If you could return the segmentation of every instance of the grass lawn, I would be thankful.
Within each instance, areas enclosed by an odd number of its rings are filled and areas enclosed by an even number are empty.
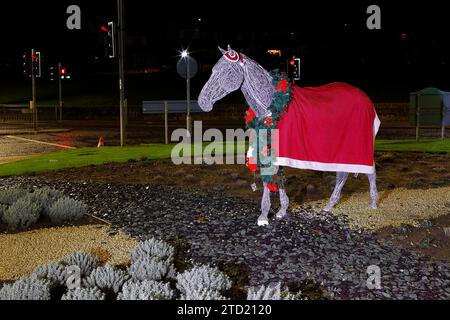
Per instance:
[[[31,173],[37,173],[52,170],[57,170],[67,168],[74,168],[92,165],[99,165],[107,163],[121,163],[130,161],[167,159],[171,158],[172,149],[176,144],[148,144],[144,145],[125,147],[126,148],[118,147],[84,148],[63,150],[43,155],[33,156],[27,159],[17,161],[0,165],[0,176],[10,176]],[[197,156],[202,155],[199,151],[199,144],[196,149],[194,145],[191,146],[191,156]],[[234,143],[224,143],[224,153],[227,154],[226,150]],[[208,145],[205,142],[203,149]]]
[[[0,165],[0,176],[9,176],[30,173],[37,173],[52,170],[81,167],[91,165],[100,165],[105,163],[135,161],[146,159],[153,160],[170,158],[174,144],[165,145],[163,144],[150,144],[146,145],[134,146],[124,148],[118,147],[85,148],[65,150],[38,156],[34,156],[27,159]],[[391,152],[418,152],[441,153],[450,153],[450,140],[426,140],[417,142],[408,140],[378,140],[376,143],[376,151]],[[198,156],[197,151],[192,150],[192,155]],[[206,142],[203,146],[203,149],[207,146]],[[233,143],[225,143],[229,146]]]
[[[416,142],[415,140],[377,140],[375,147],[376,151],[389,152],[415,152],[438,153],[450,153],[450,140],[425,140]]]

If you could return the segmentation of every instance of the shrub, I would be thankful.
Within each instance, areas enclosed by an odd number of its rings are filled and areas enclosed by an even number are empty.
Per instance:
[[[105,291],[111,290],[117,294],[121,289],[124,283],[129,279],[129,275],[125,272],[121,270],[116,269],[110,265],[106,265],[101,267],[96,268],[84,281],[85,287],[98,287],[100,290]]]
[[[26,278],[16,281],[15,283],[11,284],[4,285],[0,290],[0,300],[50,300],[51,296],[48,282],[40,279],[34,278]]]
[[[33,272],[32,277],[37,277],[35,278],[47,280],[51,283],[58,285],[65,285],[68,278],[68,275],[66,271],[66,266],[59,263],[49,263],[49,264],[39,267]]]
[[[139,281],[148,280],[156,280],[154,281],[164,280],[168,278],[175,278],[175,270],[172,264],[167,261],[161,261],[156,258],[150,258],[146,257],[136,261],[132,263],[129,269],[129,273],[134,280],[141,280]]]
[[[33,224],[37,222],[40,216],[40,207],[29,199],[25,198],[21,198],[13,204],[7,209],[3,215],[2,220],[11,228],[15,230],[19,229],[20,230],[26,229]]]
[[[273,286],[262,286],[257,288],[253,287],[252,287],[248,289],[247,300],[281,300],[281,284],[279,283]]]
[[[232,283],[228,276],[221,272],[218,268],[214,268],[207,266],[197,266],[188,271],[177,275],[177,287],[183,295],[187,297],[190,296],[198,295],[205,291],[208,292],[216,291],[219,292],[227,290],[231,288]]]
[[[75,288],[77,289],[67,291],[62,297],[61,300],[80,300],[85,301],[90,300],[94,301],[105,300],[105,294],[102,292],[97,288]]]
[[[83,202],[72,199],[67,197],[63,197],[58,200],[50,207],[49,211],[48,216],[52,222],[57,223],[61,223],[67,221],[74,221],[79,219],[83,217],[83,216],[87,211],[87,207]]]
[[[90,275],[93,270],[97,267],[98,262],[98,258],[91,254],[83,252],[76,252],[72,254],[67,256],[63,259],[65,265],[70,266],[76,266],[80,268],[80,273],[81,277],[84,277]]]
[[[139,260],[143,258],[157,258],[160,260],[166,260],[169,262],[173,261],[174,248],[163,241],[152,238],[145,241],[140,242],[130,253],[130,257],[133,262]]]
[[[0,190],[0,203],[6,205],[11,205],[24,196],[28,194],[28,191],[24,189],[18,188],[9,188],[11,189]]]
[[[139,281],[135,282],[131,281],[127,281],[123,286],[122,290],[119,294],[117,298],[119,300],[168,300],[173,299],[174,293],[169,284],[150,280],[146,280],[144,281]]]
[[[192,288],[185,293],[180,296],[180,300],[226,300],[217,290],[213,290],[206,288]]]
[[[285,289],[287,290],[282,291],[281,294],[281,300],[307,300],[307,297],[303,296],[302,292],[300,290],[298,293],[294,293],[294,294],[289,292],[289,290]]]
[[[62,192],[46,187],[35,190],[33,193],[29,193],[26,197],[31,199],[31,201],[32,201],[40,206],[41,210],[41,214],[44,216],[48,216],[49,214],[50,208],[56,201],[64,196]]]

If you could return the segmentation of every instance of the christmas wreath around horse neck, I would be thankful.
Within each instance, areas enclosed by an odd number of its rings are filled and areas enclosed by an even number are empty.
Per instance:
[[[269,114],[262,118],[258,118],[250,105],[245,116],[245,120],[247,129],[255,129],[256,139],[250,142],[250,153],[247,157],[246,164],[250,171],[255,174],[259,171],[261,179],[270,191],[277,192],[281,189],[284,189],[285,177],[281,168],[276,174],[261,174],[261,168],[270,166],[275,160],[275,154],[273,136],[273,130],[277,129],[279,121],[282,119],[282,115],[287,112],[288,106],[291,100],[291,85],[286,76],[277,70],[271,71],[272,81],[275,90],[271,105],[268,110]],[[258,131],[263,130],[267,130],[267,141],[263,141]],[[268,158],[263,162],[269,164],[263,164],[261,160],[262,156]]]

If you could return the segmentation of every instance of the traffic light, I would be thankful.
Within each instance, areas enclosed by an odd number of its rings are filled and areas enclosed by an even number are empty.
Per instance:
[[[300,80],[300,68],[301,62],[300,58],[297,58],[293,57],[290,61],[290,75],[292,79],[296,81]]]
[[[115,58],[116,56],[115,34],[115,23],[111,21],[107,23],[107,27],[105,26],[101,26],[101,30],[105,33],[105,55],[109,57],[110,58]]]
[[[56,80],[57,72],[57,68],[54,66],[50,66],[48,70],[49,80],[53,82],[54,81]]]
[[[30,77],[31,75],[31,63],[32,65],[31,58],[31,52],[24,52],[22,56],[22,71],[24,76],[26,77]]]
[[[33,73],[36,77],[40,77],[42,76],[41,59],[41,54],[40,52],[36,52],[33,54],[32,52],[31,57],[31,59],[33,71]]]
[[[72,76],[71,77],[71,72],[69,72],[66,66],[61,66],[61,68],[59,70],[59,76],[61,80],[70,80]]]
[[[42,69],[41,52],[36,52],[32,50],[28,52],[24,52],[22,56],[22,71],[24,76],[27,77],[31,77],[33,73],[36,77],[41,77],[42,75]]]

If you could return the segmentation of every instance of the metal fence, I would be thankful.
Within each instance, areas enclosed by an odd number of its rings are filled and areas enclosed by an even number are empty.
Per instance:
[[[25,107],[27,106],[19,105],[0,105],[0,122],[5,123],[24,122],[31,121],[32,119],[32,113]]]
[[[185,113],[187,107],[186,100],[159,100],[155,101],[143,101],[142,108],[143,115],[148,114],[163,114],[166,110],[168,114],[169,113]],[[192,100],[190,106],[190,112],[194,113],[203,112],[199,105],[197,101]]]
[[[32,114],[27,106],[23,105],[0,105],[0,132],[5,131],[12,131],[17,130],[30,129],[33,127]]]
[[[62,114],[63,123],[58,122],[58,115],[56,106],[48,106],[38,105],[38,126],[41,130],[44,126],[52,128],[67,125],[68,121],[82,121],[91,126],[97,121],[117,121],[119,117],[119,106],[101,107],[64,107]],[[382,122],[382,129],[387,137],[398,136],[413,138],[417,134],[415,124],[410,124],[410,103],[375,103],[376,110]],[[231,104],[217,103],[212,112],[200,112],[195,104],[191,104],[193,115],[193,120],[203,120],[212,125],[235,125],[244,123],[244,115],[247,108],[244,103]],[[12,130],[27,129],[27,131],[33,131],[33,117],[29,106],[24,104],[14,105],[0,105],[0,134]],[[164,106],[164,101],[156,101],[152,107],[148,103],[137,105],[128,105],[126,116],[128,125],[136,124],[140,126],[165,125]],[[168,122],[178,124],[186,120],[186,101],[181,101],[168,107]],[[448,137],[450,128],[442,130],[441,126],[428,126],[422,122],[418,125],[420,137],[437,137],[439,132],[441,137]],[[418,112],[425,112],[423,108]],[[147,107],[154,110],[146,110]]]

